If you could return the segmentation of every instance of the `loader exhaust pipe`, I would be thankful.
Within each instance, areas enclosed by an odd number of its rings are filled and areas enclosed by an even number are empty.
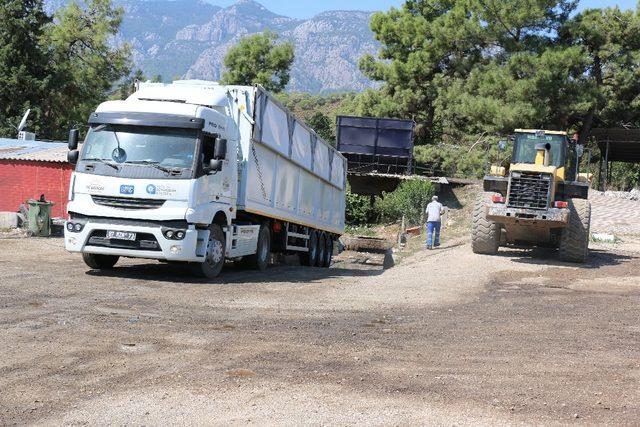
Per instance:
[[[536,153],[535,164],[538,165],[549,166],[550,160],[550,155],[551,143],[540,143],[535,145]]]

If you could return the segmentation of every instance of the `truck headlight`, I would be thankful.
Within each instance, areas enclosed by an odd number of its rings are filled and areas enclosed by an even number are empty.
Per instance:
[[[70,232],[80,232],[84,229],[84,224],[79,222],[74,222],[68,221],[66,224],[66,229]]]
[[[165,238],[169,239],[170,240],[182,240],[186,236],[186,232],[183,230],[177,229],[163,229],[162,232]]]

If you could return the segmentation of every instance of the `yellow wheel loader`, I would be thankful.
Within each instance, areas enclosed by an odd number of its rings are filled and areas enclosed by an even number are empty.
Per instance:
[[[473,214],[472,237],[472,249],[477,254],[497,254],[499,246],[542,246],[559,248],[559,256],[562,260],[581,263],[587,261],[591,210],[590,203],[587,199],[590,179],[589,174],[579,173],[578,167],[584,148],[568,138],[566,132],[517,129],[513,138],[514,146],[511,161],[507,166],[494,165],[483,181],[483,192],[476,202]],[[502,140],[501,147],[505,144]]]

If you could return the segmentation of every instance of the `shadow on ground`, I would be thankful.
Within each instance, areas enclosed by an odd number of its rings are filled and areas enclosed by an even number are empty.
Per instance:
[[[166,282],[225,284],[255,284],[276,282],[281,283],[308,283],[333,278],[375,276],[382,274],[382,269],[343,268],[341,267],[323,268],[296,266],[281,264],[273,265],[263,272],[236,267],[231,263],[226,265],[218,278],[214,279],[198,278],[192,273],[187,265],[179,265],[150,262],[145,264],[141,264],[116,266],[112,269],[106,270],[88,270],[86,274],[91,276],[142,279]]]
[[[582,264],[578,263],[565,262],[558,259],[558,249],[546,248],[516,249],[505,248],[499,251],[497,256],[513,258],[513,262],[526,264],[545,265],[563,267],[575,267],[583,269],[595,269],[606,266],[618,265],[631,260],[636,258],[635,257],[619,253],[595,249],[590,250],[587,262]]]

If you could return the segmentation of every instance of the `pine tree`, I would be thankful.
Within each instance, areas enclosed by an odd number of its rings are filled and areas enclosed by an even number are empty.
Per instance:
[[[131,66],[130,61],[130,49],[128,45],[115,45],[111,42],[118,32],[124,12],[122,8],[114,8],[110,0],[87,0],[81,5],[75,1],[57,12],[55,16],[55,25],[48,26],[43,39],[51,51],[52,59],[51,63],[52,89],[48,97],[48,110],[51,114],[51,127],[48,131],[57,138],[64,138],[68,129],[79,124],[84,124],[92,110],[113,92],[115,84],[129,74]]]
[[[290,79],[290,69],[294,59],[294,49],[291,43],[276,44],[278,36],[274,33],[268,31],[263,33],[245,37],[235,46],[229,50],[224,60],[226,70],[222,78],[223,84],[230,84],[247,85],[260,84],[270,91],[277,92],[283,91]]]
[[[49,54],[39,43],[44,27],[50,23],[50,18],[44,13],[42,0],[4,0],[0,6],[0,136],[15,137],[16,132],[15,128],[26,109],[31,107],[32,111],[29,130],[39,132],[42,118],[42,107],[41,102],[45,96],[50,77],[48,73],[48,66]]]

